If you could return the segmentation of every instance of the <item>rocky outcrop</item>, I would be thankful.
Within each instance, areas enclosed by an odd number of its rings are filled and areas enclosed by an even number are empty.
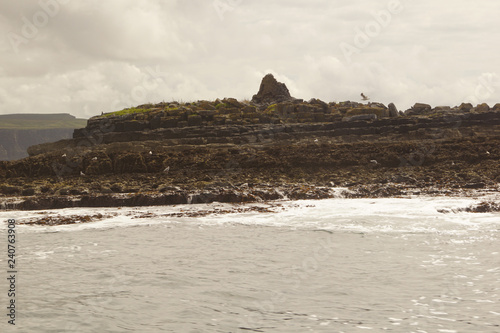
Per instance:
[[[396,107],[394,103],[390,103],[388,106],[389,113],[390,117],[397,117],[399,116],[399,112]]]
[[[259,104],[272,104],[287,101],[293,100],[286,85],[277,81],[272,74],[267,74],[262,80],[258,93],[252,97],[252,103]]]
[[[256,103],[229,98],[198,102],[148,104],[90,118],[85,128],[74,130],[73,138],[29,147],[29,158],[11,162],[0,162],[0,198],[0,205],[17,209],[32,209],[93,206],[156,205],[220,201],[227,202],[242,202],[280,199],[320,198],[334,195],[326,187],[343,186],[354,190],[350,197],[403,195],[407,193],[450,193],[454,191],[491,189],[499,182],[498,165],[500,158],[500,112],[493,110],[479,112],[478,108],[437,106],[433,110],[429,104],[418,103],[407,113],[400,113],[393,104],[346,102],[326,102],[316,99],[305,101],[292,98],[284,86],[266,83],[261,86]],[[8,199],[16,196],[23,199]]]

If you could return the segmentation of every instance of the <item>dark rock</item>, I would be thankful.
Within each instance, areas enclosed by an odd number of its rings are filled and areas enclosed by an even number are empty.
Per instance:
[[[470,112],[472,108],[473,110],[473,105],[470,103],[462,103],[459,107],[458,109],[463,112]]]
[[[114,166],[114,173],[130,173],[143,172],[147,172],[147,168],[141,155],[136,153],[125,153],[125,154],[118,156],[115,161]]]
[[[485,188],[486,184],[483,182],[479,182],[477,183],[469,183],[464,185],[463,187],[469,189],[478,189]]]
[[[246,106],[236,100],[235,98],[226,98],[221,101],[226,104],[229,107],[239,108],[238,109],[245,107],[243,106]]]
[[[272,74],[267,74],[262,80],[259,91],[254,97],[253,95],[252,102],[258,104],[270,104],[293,100],[286,85],[277,81]]]
[[[428,104],[420,103],[416,103],[409,111],[408,109],[406,113],[410,115],[421,115],[428,114],[432,109],[432,107]]]
[[[103,155],[96,156],[95,158],[91,159],[89,164],[86,168],[84,172],[87,175],[95,175],[112,173],[113,171],[113,167],[111,159],[106,155],[101,154]]]
[[[389,116],[392,117],[398,117],[399,115],[399,113],[394,103],[390,103],[388,106],[389,112]]]
[[[451,112],[451,107],[449,106],[436,106],[432,111],[435,113],[447,113]]]
[[[491,109],[490,108],[487,103],[484,103],[477,105],[475,109],[476,112],[487,112]]]
[[[314,98],[309,101],[310,104],[319,106],[325,113],[328,109],[328,104],[323,101]]]
[[[110,188],[111,191],[115,193],[123,193],[123,187],[118,184],[113,184]]]
[[[22,191],[22,189],[16,186],[15,186],[4,185],[0,187],[0,193],[7,195],[16,195],[21,193]]]
[[[295,110],[296,106],[294,104],[290,103],[280,103],[276,105],[276,110],[280,116],[285,116],[289,115],[295,112]]]
[[[494,105],[492,109],[492,111],[500,111],[500,103],[498,103]]]
[[[359,115],[347,116],[342,119],[342,121],[364,121],[377,120],[377,115],[375,114],[363,114]]]
[[[35,189],[33,188],[25,188],[26,189],[23,189],[21,194],[23,195],[21,196],[33,196],[35,193]]]
[[[199,115],[191,115],[189,116],[188,117],[188,126],[200,126],[202,123],[202,117]]]
[[[382,103],[375,102],[372,102],[368,103],[369,108],[370,107],[374,107],[379,108],[388,109],[388,107],[387,107]]]

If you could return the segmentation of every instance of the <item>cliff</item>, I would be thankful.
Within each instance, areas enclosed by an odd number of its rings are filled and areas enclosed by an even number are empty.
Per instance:
[[[399,112],[394,104],[343,102],[325,102],[315,99],[305,101],[292,97],[284,85],[267,75],[253,101],[239,101],[233,98],[211,101],[149,104],[97,116],[88,120],[85,128],[75,130],[72,138],[33,146],[28,149],[30,157],[15,162],[0,162],[0,195],[27,197],[15,204],[18,209],[35,209],[88,206],[154,205],[220,201],[239,202],[288,198],[292,199],[321,198],[336,195],[336,187],[346,187],[345,196],[387,196],[417,194],[459,194],[469,190],[498,191],[500,150],[500,104],[493,106],[463,104],[453,107],[417,103],[409,110]]]
[[[23,158],[28,156],[27,148],[31,146],[43,143],[57,141],[63,139],[71,138],[74,129],[85,125],[86,120],[76,118],[68,114],[49,114],[45,115],[29,114],[14,114],[10,115],[0,115],[0,160],[14,160]]]

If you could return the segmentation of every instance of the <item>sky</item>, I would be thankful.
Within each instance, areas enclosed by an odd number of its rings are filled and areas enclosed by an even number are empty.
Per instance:
[[[463,102],[500,104],[500,21],[498,17],[500,2],[489,0],[278,0],[85,0],[0,1],[0,114],[21,113],[69,113],[81,119],[142,104],[177,101],[188,102],[228,97],[250,99],[258,91],[261,79],[269,72],[285,83],[294,97],[306,100],[318,98],[327,102],[359,101],[361,91],[374,101],[386,104],[392,102],[401,110],[406,110],[417,102],[454,106]]]

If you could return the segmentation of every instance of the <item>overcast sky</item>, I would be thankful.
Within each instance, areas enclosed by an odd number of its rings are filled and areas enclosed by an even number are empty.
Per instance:
[[[487,102],[491,106],[500,101],[500,2],[491,0],[260,0],[89,0],[83,1],[67,0],[0,1],[0,114],[17,113],[67,113],[86,118],[99,114],[145,103],[177,100],[190,101],[228,97],[250,99],[258,90],[261,79],[266,73],[273,73],[278,80],[285,83],[294,97],[308,99],[313,97],[328,101],[360,100],[361,91],[375,101],[386,103],[394,102],[399,109],[405,110],[416,102],[425,102],[434,105],[459,105],[462,101]]]

